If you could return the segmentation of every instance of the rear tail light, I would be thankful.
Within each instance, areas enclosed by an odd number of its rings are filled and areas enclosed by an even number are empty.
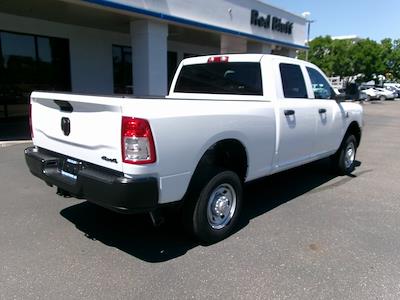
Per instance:
[[[122,120],[121,135],[122,157],[123,162],[131,164],[145,164],[154,163],[156,160],[155,146],[150,126],[148,121],[144,119],[134,118],[122,116]]]
[[[31,136],[32,140],[34,137],[32,125],[32,101],[30,101],[29,110],[29,124]]]
[[[227,56],[212,56],[214,57],[209,57],[208,59],[208,63],[216,63],[227,62],[229,61],[229,57]]]

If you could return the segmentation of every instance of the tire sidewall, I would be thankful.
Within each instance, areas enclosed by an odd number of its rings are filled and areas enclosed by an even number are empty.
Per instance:
[[[350,135],[345,138],[345,139],[340,151],[339,156],[338,166],[339,170],[342,175],[347,175],[351,173],[354,170],[357,151],[357,144],[356,139],[354,135]],[[354,151],[355,151],[353,163],[348,167],[346,169],[345,160],[347,146],[351,143],[355,144],[354,145]]]
[[[243,192],[242,188],[242,184],[237,174],[231,171],[222,171],[211,178],[209,182],[204,185],[200,192],[193,214],[193,232],[202,242],[209,243],[213,243],[226,238],[232,233],[238,220],[242,205]],[[220,229],[215,229],[209,224],[207,214],[208,204],[209,198],[214,190],[220,185],[225,183],[232,186],[236,194],[236,208],[230,222]]]

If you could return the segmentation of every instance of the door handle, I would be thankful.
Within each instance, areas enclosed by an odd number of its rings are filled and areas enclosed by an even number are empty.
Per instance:
[[[327,112],[327,110],[325,109],[319,109],[319,114],[322,114]]]
[[[295,111],[293,110],[284,110],[285,117],[286,116],[294,115],[295,113]]]

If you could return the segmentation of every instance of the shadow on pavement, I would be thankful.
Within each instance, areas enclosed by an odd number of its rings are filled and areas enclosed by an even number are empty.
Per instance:
[[[29,125],[29,121],[28,117],[12,117],[14,118],[0,119],[0,141],[8,141],[23,140],[27,140],[31,139]]]
[[[148,214],[136,215],[124,215],[116,213],[86,202],[81,203],[64,209],[59,213],[71,222],[89,238],[119,249],[144,261],[154,263],[167,261],[183,255],[188,251],[199,244],[188,237],[182,229],[178,218],[171,218],[162,226],[158,228],[153,227]],[[329,166],[329,160],[322,160],[317,162],[278,174],[245,185],[244,200],[244,205],[238,231],[247,225],[250,220],[268,212],[279,206],[321,186],[336,177],[326,171]],[[337,183],[323,187],[324,190],[336,187],[352,179],[354,177],[345,177]]]

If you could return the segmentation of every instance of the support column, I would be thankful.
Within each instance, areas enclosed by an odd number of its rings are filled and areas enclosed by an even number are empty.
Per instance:
[[[167,93],[167,47],[168,25],[163,23],[159,23],[154,21],[144,20],[130,22],[131,45],[132,47],[133,81],[133,91],[135,96],[165,96]]]
[[[246,53],[247,51],[247,42],[245,39],[238,37],[231,36],[225,35],[221,35],[220,48],[220,50],[221,54],[228,53]]]

